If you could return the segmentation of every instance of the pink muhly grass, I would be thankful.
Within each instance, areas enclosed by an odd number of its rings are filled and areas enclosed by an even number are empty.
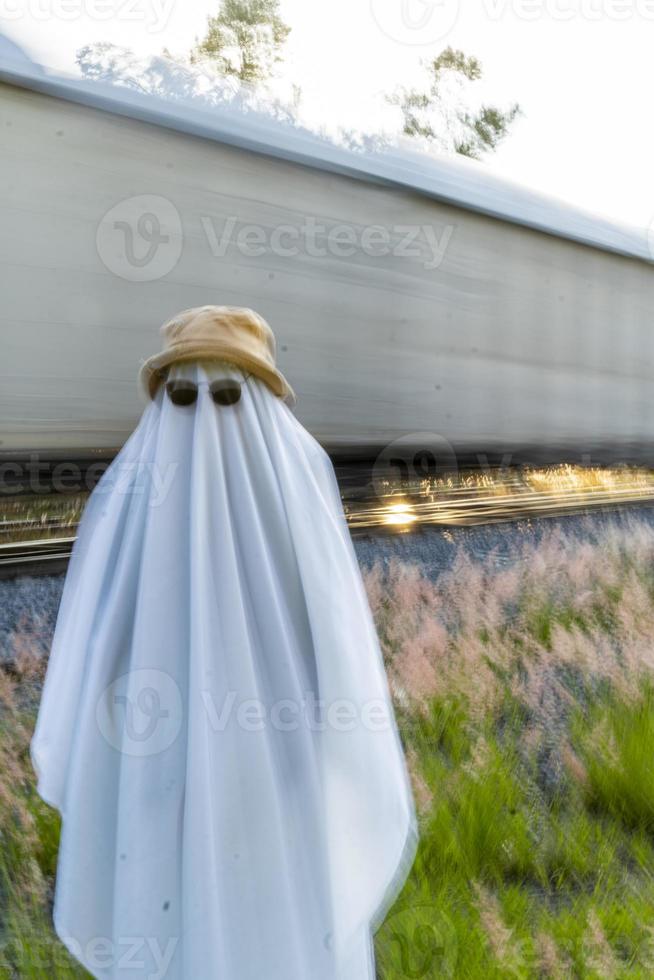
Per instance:
[[[474,711],[490,710],[508,690],[534,712],[548,694],[570,702],[563,672],[573,672],[585,685],[606,682],[624,695],[636,695],[641,679],[654,673],[654,528],[634,519],[621,527],[588,525],[589,539],[581,542],[554,526],[537,544],[516,540],[515,564],[497,568],[492,555],[476,560],[461,546],[450,569],[431,582],[417,566],[394,560],[385,568],[377,564],[365,577],[394,693],[401,699],[422,707],[432,698],[463,694]]]

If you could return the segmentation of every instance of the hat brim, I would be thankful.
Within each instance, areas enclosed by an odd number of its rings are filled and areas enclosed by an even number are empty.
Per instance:
[[[258,377],[265,382],[275,395],[281,398],[292,408],[296,403],[295,393],[282,374],[264,361],[241,351],[235,351],[233,346],[224,346],[214,343],[210,345],[199,345],[186,344],[183,351],[167,350],[153,356],[144,362],[139,373],[139,379],[144,392],[150,399],[154,399],[158,389],[162,382],[165,369],[176,363],[186,363],[196,361],[225,361]]]

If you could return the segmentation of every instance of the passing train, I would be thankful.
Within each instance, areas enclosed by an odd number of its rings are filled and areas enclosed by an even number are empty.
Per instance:
[[[398,148],[368,152],[346,149],[293,125],[226,107],[206,108],[193,101],[171,101],[121,87],[47,73],[24,58],[5,57],[0,65],[0,278],[0,452],[113,450],[123,444],[143,408],[135,378],[141,361],[160,347],[159,324],[181,309],[208,303],[251,306],[265,316],[277,334],[279,366],[297,391],[296,417],[332,452],[375,452],[394,440],[432,432],[460,452],[513,451],[533,446],[551,454],[604,453],[619,459],[646,458],[654,449],[654,268],[646,228],[639,234],[501,179],[473,161],[428,156]]]

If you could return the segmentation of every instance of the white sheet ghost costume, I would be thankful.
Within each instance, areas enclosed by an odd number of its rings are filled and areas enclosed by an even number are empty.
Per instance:
[[[32,750],[39,794],[63,815],[54,911],[55,928],[64,943],[95,978],[189,980],[374,980],[372,934],[408,874],[416,846],[415,814],[380,651],[330,459],[285,403],[259,378],[219,362],[173,366],[171,375],[199,382],[198,401],[189,407],[175,406],[161,386],[132,435],[91,496],[84,513],[65,584]],[[243,379],[241,399],[232,406],[215,405],[207,384],[217,376]]]

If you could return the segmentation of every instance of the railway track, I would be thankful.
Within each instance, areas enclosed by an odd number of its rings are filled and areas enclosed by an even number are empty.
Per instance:
[[[654,477],[652,473],[617,474],[613,481],[605,474],[598,474],[589,482],[588,474],[581,475],[573,470],[558,469],[548,480],[536,472],[528,479],[509,472],[500,479],[474,476],[462,479],[458,485],[417,486],[375,494],[369,482],[363,480],[357,485],[352,473],[339,475],[346,519],[352,536],[396,534],[431,526],[443,529],[588,514],[628,507],[654,506]],[[43,515],[40,520],[0,520],[0,560],[0,579],[28,575],[57,574],[65,570],[73,548],[82,505],[77,512],[70,514],[67,520]],[[25,539],[17,540],[22,533]]]
[[[0,544],[0,579],[5,579],[23,575],[58,574],[66,569],[75,540],[75,536],[68,536]]]
[[[353,536],[405,533],[429,526],[448,528],[588,514],[628,507],[654,506],[654,467],[582,467],[564,463],[554,466],[464,467],[456,471],[426,477],[405,468],[400,474],[391,468],[380,469],[374,461],[333,459],[348,527]],[[57,492],[55,468],[62,460],[51,459],[39,493],[28,493],[22,484],[4,489],[7,496],[0,503],[0,579],[26,575],[58,574],[66,569],[89,492]]]

